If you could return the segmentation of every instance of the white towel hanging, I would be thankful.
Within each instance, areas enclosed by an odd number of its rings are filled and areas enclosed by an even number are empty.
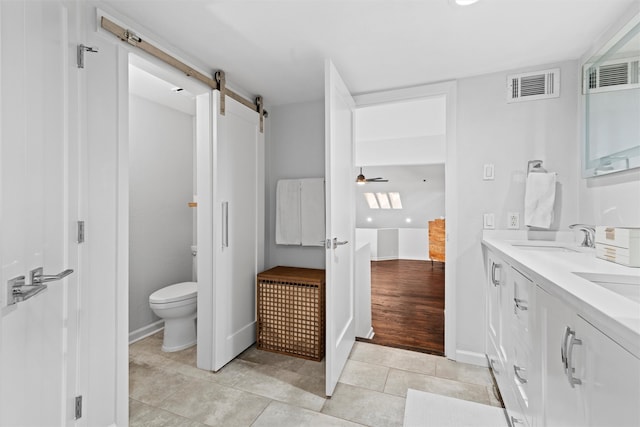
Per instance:
[[[301,245],[300,215],[300,180],[280,180],[277,182],[276,195],[276,244],[289,245]]]
[[[323,178],[301,179],[300,216],[301,220],[301,244],[304,246],[323,246],[325,238],[325,191]]]
[[[525,225],[538,228],[549,229],[553,221],[556,187],[556,173],[533,172],[528,174],[527,179],[525,193],[525,209],[524,213]]]
[[[323,246],[325,237],[325,203],[324,178],[307,178],[302,179],[278,180],[276,191],[276,244],[286,245]]]

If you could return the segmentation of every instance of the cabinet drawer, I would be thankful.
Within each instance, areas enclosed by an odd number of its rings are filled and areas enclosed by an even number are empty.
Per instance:
[[[532,281],[517,270],[512,268],[511,280],[513,285],[513,301],[512,299],[514,317],[516,318],[514,335],[522,339],[530,346],[530,322],[531,312],[533,308],[532,301],[534,294]]]

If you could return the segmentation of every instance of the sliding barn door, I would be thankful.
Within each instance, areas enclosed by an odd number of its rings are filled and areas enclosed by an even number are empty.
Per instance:
[[[219,109],[219,92],[215,91],[212,105],[214,114],[212,151],[210,155],[212,160],[212,189],[213,197],[211,205],[213,266],[211,292],[204,291],[208,298],[200,307],[212,306],[211,325],[202,325],[203,317],[199,317],[198,326],[205,335],[199,337],[198,345],[203,344],[205,351],[209,344],[201,341],[211,340],[211,358],[201,363],[199,353],[199,367],[217,371],[256,341],[256,297],[255,286],[256,276],[264,267],[264,134],[260,132],[260,121],[258,113],[230,98],[226,98],[225,114],[221,115]],[[200,186],[198,190],[200,200]]]
[[[354,115],[355,103],[345,84],[331,61],[327,61],[325,69],[325,132],[326,215],[326,391],[327,396],[332,395],[355,341],[354,297],[355,293],[354,266],[355,208],[354,192],[353,143]]]

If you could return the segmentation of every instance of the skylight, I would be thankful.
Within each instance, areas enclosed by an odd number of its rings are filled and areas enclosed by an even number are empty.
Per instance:
[[[391,207],[387,193],[381,192],[377,192],[376,195],[379,204],[382,209],[390,209]]]
[[[391,192],[387,193],[383,192],[374,193],[368,192],[364,192],[364,196],[370,209],[403,209],[401,198],[399,192]]]
[[[390,199],[392,208],[395,209],[402,209],[402,204],[400,196],[401,195],[397,192],[389,192],[388,194]]]
[[[376,198],[374,194],[372,193],[364,193],[367,202],[370,209],[379,209],[379,206]]]

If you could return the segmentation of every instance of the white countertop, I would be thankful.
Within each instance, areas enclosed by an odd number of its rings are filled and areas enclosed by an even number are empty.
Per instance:
[[[573,232],[540,233],[537,238],[548,236],[554,240],[528,240],[526,231],[484,231],[482,244],[502,254],[506,261],[514,267],[529,270],[535,283],[548,292],[562,299],[577,311],[579,315],[640,359],[640,303],[634,301],[576,275],[572,272],[633,276],[640,278],[640,268],[631,268],[596,258],[594,249],[577,247]],[[562,245],[579,252],[545,251],[515,246],[518,244],[547,245]]]

